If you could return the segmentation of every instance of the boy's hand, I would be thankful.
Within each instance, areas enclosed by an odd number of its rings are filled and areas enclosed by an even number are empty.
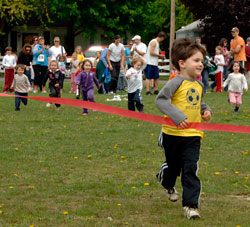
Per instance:
[[[57,83],[56,82],[55,87],[59,87],[59,83]]]
[[[129,75],[126,75],[126,78],[129,78],[127,79],[131,78],[131,75],[127,74]]]
[[[29,87],[28,92],[32,92],[32,89],[30,88]]]
[[[187,120],[183,120],[177,127],[178,128],[182,128],[183,129],[187,128],[189,124]]]
[[[207,110],[207,111],[204,112],[202,116],[202,119],[205,121],[209,121],[211,118],[211,112]]]
[[[247,92],[248,90],[248,88],[244,88],[244,91]]]

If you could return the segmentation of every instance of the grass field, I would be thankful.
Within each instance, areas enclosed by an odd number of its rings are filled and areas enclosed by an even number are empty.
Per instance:
[[[242,134],[223,132],[206,132],[202,145],[199,173],[203,188],[200,204],[201,219],[193,221],[184,218],[180,200],[174,204],[167,200],[164,190],[156,180],[155,175],[164,159],[163,153],[157,145],[157,141],[161,126],[154,124],[103,113],[90,111],[88,117],[82,117],[81,109],[62,105],[60,111],[56,112],[54,106],[46,108],[45,103],[31,100],[25,108],[22,104],[20,112],[14,112],[14,98],[0,98],[0,227],[17,227],[43,227],[120,226],[222,226],[228,227],[235,226],[250,226],[250,171],[249,167],[250,159],[250,134]],[[213,118],[211,122],[250,126],[250,92],[243,95],[243,104],[238,115],[233,113],[233,107],[227,103],[227,93],[218,94],[214,93],[208,94],[204,97],[204,101],[213,109]],[[145,112],[160,115],[154,104],[155,96],[147,96],[143,93]],[[120,107],[127,108],[127,102],[106,102],[107,96],[97,94],[95,98],[97,102]],[[66,83],[63,97],[75,97],[68,93],[70,83]],[[178,179],[176,189],[181,192],[180,178]],[[2,81],[0,88],[2,90]]]

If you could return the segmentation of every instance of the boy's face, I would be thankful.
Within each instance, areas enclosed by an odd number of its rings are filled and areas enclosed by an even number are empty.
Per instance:
[[[201,73],[203,69],[203,63],[204,59],[202,53],[199,51],[196,52],[196,53],[187,59],[185,61],[181,60],[179,62],[180,67],[181,75],[183,75],[188,78],[193,78],[199,75],[201,75]]]
[[[19,75],[23,75],[24,73],[24,69],[23,69],[19,67],[17,69],[17,74]]]
[[[12,51],[10,50],[8,50],[6,51],[7,55],[11,55],[12,53]]]

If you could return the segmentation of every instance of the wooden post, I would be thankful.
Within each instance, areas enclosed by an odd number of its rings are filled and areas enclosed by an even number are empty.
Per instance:
[[[171,76],[171,72],[173,68],[173,67],[171,63],[171,54],[170,56],[171,51],[171,47],[174,41],[175,37],[175,0],[171,0],[171,11],[170,26],[170,41],[169,46],[170,44],[169,49],[169,59],[170,61],[169,68],[170,66],[169,70]]]

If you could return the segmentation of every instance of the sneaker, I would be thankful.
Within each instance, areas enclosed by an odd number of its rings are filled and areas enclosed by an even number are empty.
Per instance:
[[[15,111],[20,111],[20,108],[15,108]]]
[[[48,92],[45,90],[42,91],[43,95],[44,94]]]
[[[171,202],[176,202],[179,198],[179,194],[175,188],[171,188],[173,189],[166,189],[167,194],[168,198]]]
[[[60,110],[60,107],[56,107],[55,110],[58,111]]]
[[[86,116],[88,115],[88,113],[84,113],[81,115]]]
[[[184,216],[185,216],[189,219],[196,219],[200,218],[200,215],[197,208],[194,208],[185,206],[184,208],[183,206],[184,212]]]
[[[80,99],[80,96],[78,95],[77,94],[76,99]]]
[[[35,89],[34,88],[33,93],[37,93],[39,92]]]
[[[51,105],[50,103],[47,103],[46,106],[47,107],[49,108]]]
[[[158,95],[159,93],[158,89],[157,91],[156,89],[154,92],[155,95]]]
[[[149,90],[148,92],[147,90],[146,95],[152,95],[152,94]]]

